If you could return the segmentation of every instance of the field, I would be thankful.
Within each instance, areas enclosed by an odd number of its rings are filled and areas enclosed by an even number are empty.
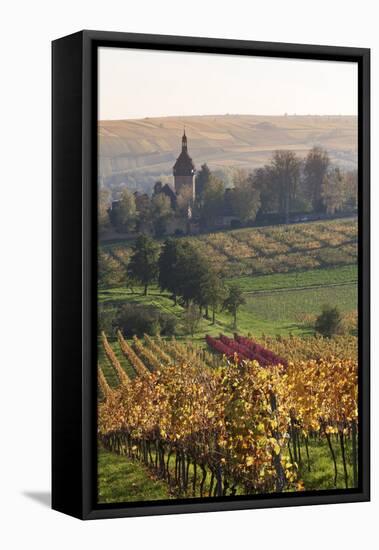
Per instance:
[[[115,503],[124,501],[127,494],[130,499],[137,501],[146,500],[160,500],[169,499],[170,495],[166,483],[156,480],[152,484],[152,478],[149,474],[146,468],[139,464],[131,461],[126,461],[123,457],[100,448],[98,452],[98,469],[99,473],[98,478],[98,488],[99,500],[104,503]]]
[[[99,462],[98,469],[99,473],[98,486],[99,502],[106,503],[116,503],[128,501],[165,500],[173,498],[166,483],[160,480],[145,467],[137,462],[128,459],[124,456],[99,448]],[[305,484],[309,489],[333,489],[333,473],[331,466],[329,453],[327,448],[312,441],[309,444],[311,458],[310,462],[311,472],[307,468],[303,469]],[[338,464],[342,463],[341,451],[339,445],[332,443]],[[343,470],[339,468],[337,476],[337,487],[344,488]],[[302,443],[301,448],[304,456],[306,456],[306,448]],[[209,492],[210,477],[208,475],[206,487]],[[348,469],[350,478],[352,476],[351,465]],[[350,455],[352,448],[347,448]],[[190,474],[193,475],[193,467]]]
[[[356,377],[357,338],[353,336],[336,338],[332,340],[311,337],[306,339],[294,337],[262,340],[259,345],[248,339],[242,339],[271,357],[272,366],[264,368],[257,363],[244,362],[237,366],[209,350],[199,349],[191,343],[147,337],[127,342],[119,332],[116,340],[111,344],[103,333],[99,346],[104,352],[99,361],[99,430],[101,445],[99,457],[99,498],[101,502],[159,499],[173,497],[216,496],[234,494],[352,487],[357,480]],[[280,360],[285,367],[275,366],[275,358],[265,345],[284,355]],[[251,398],[259,390],[261,396],[251,408]],[[217,433],[218,449],[213,446],[211,433]],[[240,433],[245,433],[242,448],[240,444]],[[275,401],[269,396],[275,387]],[[242,404],[248,414],[242,415]]]
[[[241,307],[238,316],[238,327],[243,331],[259,334],[310,334],[309,326],[324,304],[337,305],[346,316],[352,316],[357,307],[357,230],[356,219],[352,219],[260,228],[253,228],[191,237],[187,238],[219,268],[227,283],[237,283],[245,293],[246,304]],[[106,307],[116,306],[128,301],[152,305],[181,319],[183,315],[183,308],[173,305],[169,295],[161,292],[155,285],[150,288],[148,296],[143,296],[140,288],[131,290],[120,285],[99,289],[99,303]],[[205,333],[216,334],[221,330],[227,333],[232,331],[230,316],[222,312],[218,312],[215,326],[203,318],[194,336],[201,339]],[[117,244],[102,246],[102,254],[114,261],[120,272],[124,271],[130,254],[130,245]]]
[[[295,280],[284,278],[283,284],[288,286],[278,289],[269,285],[281,283],[271,276],[258,278],[251,286],[257,285],[265,288],[260,290],[246,292],[246,304],[241,307],[238,314],[238,329],[259,335],[263,333],[271,335],[308,334],[313,331],[309,327],[309,323],[320,311],[323,304],[337,304],[343,313],[348,314],[357,309],[357,293],[356,282],[349,277],[356,274],[356,268],[348,271],[337,268],[332,270],[314,271],[303,273]],[[143,297],[141,290],[136,288],[134,293],[127,289],[120,287],[99,291],[99,302],[111,306],[119,305],[129,301],[142,304],[155,306],[164,312],[176,316],[180,321],[183,317],[185,311],[180,305],[174,306],[169,294],[161,294],[157,287],[152,287],[148,295]],[[232,334],[233,330],[230,315],[220,311],[216,316],[216,322],[213,326],[210,320],[202,319],[199,324],[194,335],[195,339],[202,338],[205,332],[214,335],[221,331]],[[327,278],[329,271],[340,282],[309,285],[305,288],[311,278],[317,281],[318,276]],[[292,282],[295,286],[289,286]]]
[[[189,146],[198,168],[206,161],[212,170],[226,170],[230,167],[240,167],[250,169],[263,165],[275,150],[283,148],[290,149],[303,156],[317,143],[328,150],[333,162],[349,169],[356,169],[356,151],[357,117],[301,116],[283,116],[221,115],[219,116],[206,116],[149,118],[137,120],[99,121],[99,144],[100,173],[105,183],[113,183],[123,181],[136,182],[136,187],[150,176],[171,175],[173,165],[178,154],[178,140],[181,136],[184,124],[190,137]]]
[[[356,314],[357,310],[357,226],[355,218],[341,220],[238,230],[183,238],[189,240],[219,267],[226,284],[239,284],[245,300],[237,315],[238,333],[267,350],[272,365],[265,369],[254,351],[237,357],[238,367],[234,366],[233,347],[228,352],[230,363],[205,338],[206,334],[219,342],[220,334],[233,345],[234,333],[231,314],[217,310],[215,323],[203,316],[191,336],[185,327],[185,308],[174,304],[171,296],[152,284],[145,296],[141,287],[126,288],[121,282],[130,256],[130,242],[102,245],[100,253],[114,268],[114,283],[99,287],[98,299],[101,311],[114,311],[125,303],[150,305],[177,319],[177,333],[174,339],[156,336],[128,339],[112,331],[99,337],[99,500],[106,502],[220,495],[352,487],[356,484],[357,474],[356,376],[357,362]],[[344,335],[328,339],[315,336],[314,323],[324,304],[337,305],[343,316]],[[210,435],[214,431],[213,418],[223,427],[217,445],[227,445],[222,451],[225,462],[218,462]],[[251,398],[258,393],[263,400],[260,407],[251,409]],[[274,388],[279,409],[275,408],[266,387]],[[244,433],[250,452],[239,444],[239,429]],[[274,362],[275,354],[282,359],[286,372]],[[243,402],[249,414],[245,415],[238,409]],[[257,357],[258,363],[251,363],[250,357]],[[234,421],[226,420],[230,410]],[[262,464],[258,472],[252,464]],[[207,395],[206,406],[201,396]],[[228,401],[237,392],[236,400]]]
[[[357,258],[357,218],[348,219],[266,227],[226,231],[185,238],[191,242],[200,250],[216,265],[222,269],[224,277],[237,277],[255,275],[265,275],[277,273],[288,273],[328,267],[337,267],[356,264]],[[130,242],[120,243],[101,245],[101,252],[121,268],[125,266],[130,255]]]

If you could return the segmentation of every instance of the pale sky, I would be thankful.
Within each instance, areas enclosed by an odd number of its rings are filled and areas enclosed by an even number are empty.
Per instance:
[[[240,114],[271,115],[295,114],[304,115],[358,115],[358,70],[357,63],[299,60],[272,58],[170,52],[101,47],[99,51],[99,120],[171,116]]]

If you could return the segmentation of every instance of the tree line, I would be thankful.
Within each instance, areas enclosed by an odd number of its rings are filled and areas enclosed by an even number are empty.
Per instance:
[[[236,327],[238,310],[245,302],[242,291],[237,285],[225,286],[219,271],[213,264],[188,241],[178,239],[168,238],[161,247],[156,241],[146,234],[140,234],[134,244],[129,262],[125,268],[125,277],[124,281],[131,291],[135,291],[134,286],[139,285],[143,287],[143,294],[147,296],[149,287],[156,282],[162,292],[169,292],[175,305],[179,303],[186,309],[186,319],[188,323],[189,332],[193,333],[197,323],[203,314],[214,323],[216,322],[216,311],[221,310],[228,311],[232,316]],[[100,285],[108,283],[106,276],[107,272],[100,267],[99,273]]]
[[[117,208],[111,208],[111,194],[109,190],[105,188],[99,192],[98,209],[98,220],[100,233],[101,232],[111,228],[121,233],[146,232],[154,234],[158,238],[165,234],[169,221],[173,219],[175,214],[169,197],[163,194],[154,194],[151,198],[146,194],[133,193],[125,187],[118,193]]]
[[[214,176],[205,163],[197,174],[196,185],[196,203],[197,215],[206,223],[207,219],[211,224],[222,209],[226,199],[228,203],[228,212],[244,222],[253,222],[259,214],[278,214],[288,223],[291,212],[301,212],[334,214],[339,211],[354,211],[357,207],[357,170],[345,171],[333,165],[326,150],[316,146],[312,148],[303,160],[294,151],[282,150],[274,152],[269,162],[265,165],[250,173],[243,170],[236,170],[233,179],[233,187],[225,190],[220,179]]]
[[[288,224],[290,215],[294,212],[324,214],[355,211],[357,207],[357,170],[345,171],[333,165],[326,150],[316,146],[311,149],[305,158],[299,157],[295,152],[288,150],[275,151],[266,165],[251,172],[239,169],[233,171],[232,187],[227,187],[223,178],[216,172],[211,171],[206,163],[202,165],[196,176],[196,199],[193,205],[193,218],[204,228],[212,228],[223,215],[237,218],[242,224],[254,222],[258,215],[276,214]],[[165,235],[170,220],[187,215],[187,204],[181,205],[179,198],[175,207],[169,197],[162,193],[153,192],[152,196],[135,194],[124,188],[120,194],[117,209],[110,209],[110,195],[108,190],[104,189],[99,192],[99,224],[100,230],[111,226],[121,232],[146,232],[158,237]]]

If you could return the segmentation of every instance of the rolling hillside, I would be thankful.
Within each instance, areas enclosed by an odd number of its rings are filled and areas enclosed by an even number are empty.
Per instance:
[[[180,140],[184,125],[189,141],[189,150],[197,168],[206,161],[213,170],[235,167],[254,168],[265,163],[274,150],[286,148],[295,151],[303,157],[313,145],[320,145],[327,149],[333,161],[346,168],[355,168],[357,160],[357,118],[349,116],[284,116],[221,115],[215,116],[169,117],[131,120],[99,121],[99,141],[100,177],[104,183],[120,183],[129,179],[143,182],[151,176],[171,175],[173,164],[180,150]]]
[[[262,228],[251,228],[207,234],[183,238],[188,240],[220,269],[226,284],[237,284],[244,293],[245,301],[239,312],[239,329],[256,334],[285,335],[291,334],[306,335],[312,333],[311,325],[324,304],[336,305],[346,318],[346,322],[353,326],[357,307],[357,219],[346,219],[302,224],[270,226]],[[136,286],[131,289],[123,285],[123,275],[130,257],[130,241],[103,244],[99,247],[103,264],[111,261],[115,270],[121,275],[113,285],[100,285],[98,299],[102,307],[111,309],[127,302],[151,306],[176,317],[181,323],[183,308],[179,305],[174,306],[169,293],[163,293],[156,285],[152,285],[147,296]],[[206,333],[216,336],[221,332],[229,335],[233,334],[230,315],[225,312],[218,312],[216,325],[202,319],[194,338],[202,342]]]

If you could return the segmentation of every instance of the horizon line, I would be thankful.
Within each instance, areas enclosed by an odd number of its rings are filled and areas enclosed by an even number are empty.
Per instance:
[[[98,123],[105,122],[139,121],[154,119],[171,118],[178,118],[185,119],[183,118],[214,117],[239,117],[237,116],[254,117],[276,118],[280,117],[282,118],[315,117],[324,117],[341,118],[343,117],[358,118],[358,114],[328,113],[321,114],[313,113],[315,114],[309,113],[305,114],[295,113],[269,114],[241,113],[226,113],[222,114],[202,114],[180,115],[168,115],[150,116],[127,118],[112,118],[98,119]]]

